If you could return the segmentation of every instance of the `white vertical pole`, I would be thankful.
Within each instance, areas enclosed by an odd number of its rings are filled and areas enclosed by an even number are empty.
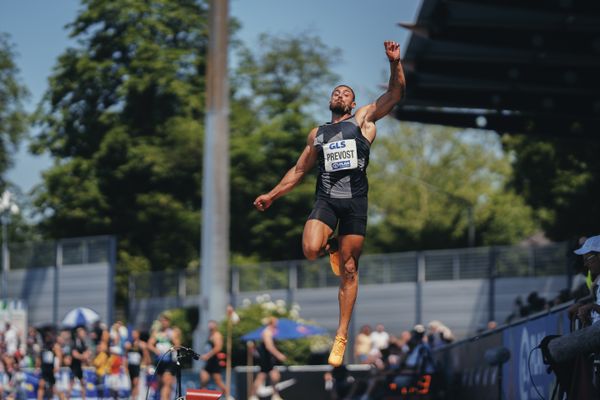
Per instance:
[[[203,168],[202,205],[202,225],[200,279],[201,289],[199,311],[199,328],[196,332],[194,346],[198,349],[207,335],[207,322],[212,319],[219,320],[225,316],[227,302],[229,267],[229,128],[228,120],[229,114],[229,92],[227,72],[228,32],[228,0],[211,0],[209,18],[209,40],[207,70],[207,90]]]

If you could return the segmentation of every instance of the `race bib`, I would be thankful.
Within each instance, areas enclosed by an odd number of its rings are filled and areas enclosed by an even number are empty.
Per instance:
[[[137,352],[129,352],[128,355],[128,363],[131,365],[139,365],[141,361],[141,354]]]
[[[358,168],[358,160],[356,148],[356,141],[353,139],[347,139],[323,144],[324,160],[325,170],[328,172],[333,172]]]

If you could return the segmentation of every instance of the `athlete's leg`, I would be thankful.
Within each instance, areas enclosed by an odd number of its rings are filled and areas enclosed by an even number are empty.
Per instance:
[[[339,293],[338,295],[340,312],[338,328],[336,334],[343,337],[347,338],[349,324],[356,299],[358,291],[358,264],[364,241],[364,236],[351,234],[339,237],[340,246],[341,268]]]
[[[332,228],[325,223],[317,219],[308,219],[304,227],[302,244],[305,257],[309,260],[314,260],[323,255],[323,251],[326,246],[328,238],[333,232]]]
[[[339,236],[341,264],[340,283],[338,295],[339,307],[339,322],[334,343],[328,360],[329,364],[337,367],[342,364],[347,341],[349,323],[351,318],[358,291],[358,262],[364,241],[364,236],[355,234],[349,234]]]

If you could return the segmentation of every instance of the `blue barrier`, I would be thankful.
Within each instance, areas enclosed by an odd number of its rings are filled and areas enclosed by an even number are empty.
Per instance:
[[[112,398],[112,390],[116,391],[119,398],[129,398],[131,394],[131,385],[128,376],[123,372],[117,375],[109,376],[102,376],[99,381],[94,369],[84,369],[83,372],[85,384],[86,399],[99,398]],[[23,394],[26,399],[37,399],[37,394],[39,386],[40,372],[32,370],[24,370],[22,378],[16,387],[12,389]],[[72,376],[70,369],[66,368],[62,368],[55,374],[56,382],[56,390],[59,392],[68,392]],[[70,399],[81,399],[82,389],[77,379],[75,379],[71,392]]]
[[[541,352],[537,347],[546,335],[561,335],[569,333],[569,321],[566,309],[573,303],[567,303],[544,312],[539,313],[494,330],[435,350],[434,357],[441,372],[439,378],[447,389],[448,399],[508,398],[513,399],[539,399],[537,391],[545,398],[549,398],[554,388],[555,375],[547,372],[547,367],[543,362]],[[501,367],[489,363],[484,356],[487,350],[503,348],[509,349],[510,357]]]
[[[106,398],[110,399],[114,398],[111,390],[116,390],[118,398],[131,398],[131,383],[127,374],[123,372],[115,376],[103,376],[99,382],[93,368],[83,368],[85,386],[86,400]],[[16,398],[25,399],[36,399],[39,386],[40,372],[32,369],[25,369],[16,380],[9,381],[7,374],[0,372],[0,385],[5,393],[12,392],[17,394]],[[154,368],[140,370],[139,389],[139,394],[144,400],[148,390],[148,400],[160,400],[159,382],[154,373]],[[69,390],[72,375],[69,368],[61,368],[59,372],[55,374],[57,391],[65,393]],[[199,389],[199,377],[197,371],[182,370],[182,388],[184,392],[188,389]],[[81,400],[81,386],[76,378],[69,398],[73,400]],[[175,385],[173,385],[173,395],[175,392]]]

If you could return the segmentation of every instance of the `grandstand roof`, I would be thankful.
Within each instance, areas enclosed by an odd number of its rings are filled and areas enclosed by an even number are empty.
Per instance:
[[[410,30],[411,34],[404,56],[407,85],[406,99],[395,109],[395,116],[401,120],[465,127],[490,129],[502,132],[568,136],[597,135],[600,127],[600,3],[596,0],[554,0],[534,1],[512,0],[423,0],[415,23],[399,23],[403,27]]]

